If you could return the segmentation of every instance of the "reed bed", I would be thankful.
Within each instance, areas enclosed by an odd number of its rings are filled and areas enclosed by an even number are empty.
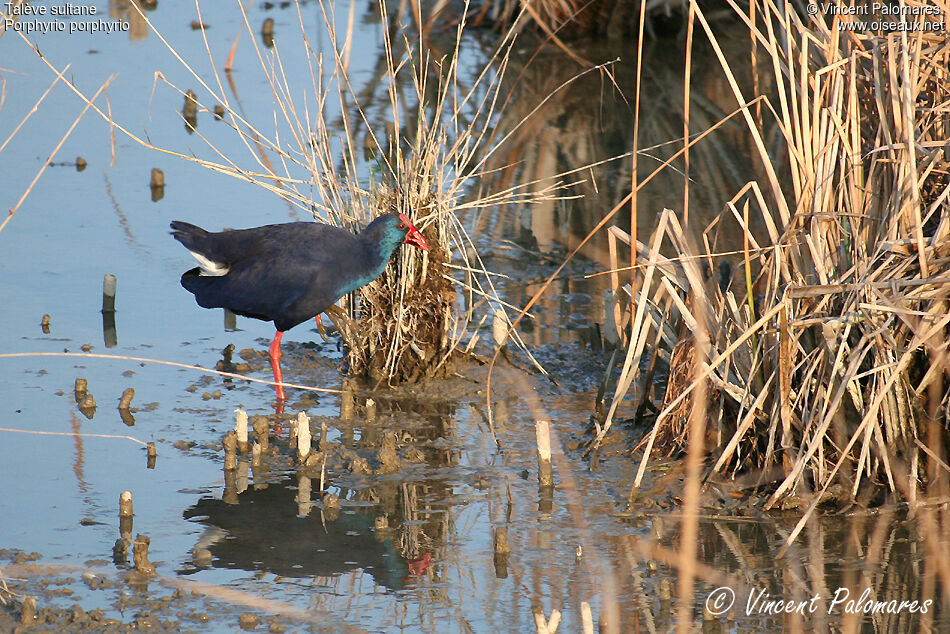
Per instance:
[[[652,355],[668,355],[670,377],[645,440],[635,490],[652,455],[678,453],[697,442],[708,459],[703,478],[754,470],[778,475],[761,479],[766,508],[793,507],[806,511],[787,541],[791,543],[817,505],[875,505],[887,498],[917,502],[927,493],[939,500],[947,496],[947,341],[950,252],[948,116],[950,42],[944,32],[880,33],[853,31],[841,26],[848,16],[816,16],[804,20],[788,6],[766,1],[747,11],[729,3],[749,29],[757,73],[767,73],[775,92],[745,96],[700,8],[692,6],[690,24],[709,38],[731,85],[760,160],[760,178],[742,187],[717,218],[703,228],[686,225],[679,214],[664,209],[650,238],[641,243],[614,227],[612,237],[636,245],[635,267],[622,267],[616,290],[629,296],[626,354],[611,405],[596,428],[601,440],[621,408],[652,396]],[[786,150],[776,155],[762,131],[766,119],[775,119]],[[699,411],[703,419],[688,432],[690,416]],[[935,3],[946,16],[950,3]],[[665,343],[667,353],[650,351]]]

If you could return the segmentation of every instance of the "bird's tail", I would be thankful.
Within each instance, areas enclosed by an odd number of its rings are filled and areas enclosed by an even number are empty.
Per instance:
[[[229,270],[229,264],[217,260],[214,254],[213,241],[208,238],[213,235],[197,226],[181,221],[173,221],[171,225],[173,237],[186,247],[200,264],[200,276],[222,276],[227,274]],[[185,285],[184,278],[181,284]],[[185,275],[187,276],[192,272],[190,271]]]
[[[195,225],[182,221],[176,221],[170,223],[173,237],[190,250],[195,250],[199,243],[209,235],[207,231]]]

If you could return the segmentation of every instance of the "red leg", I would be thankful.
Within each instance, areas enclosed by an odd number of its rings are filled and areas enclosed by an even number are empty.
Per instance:
[[[283,331],[277,331],[269,350],[269,356],[276,386],[276,396],[279,401],[284,401],[285,397],[282,385],[282,375],[280,367],[281,352],[280,347]]]
[[[315,319],[318,329],[321,327],[321,319],[320,314],[315,315]]]

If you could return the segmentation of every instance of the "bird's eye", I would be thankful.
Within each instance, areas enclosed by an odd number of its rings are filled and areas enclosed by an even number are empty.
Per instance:
[[[407,228],[405,224],[401,222],[400,223],[398,226],[398,229],[401,230],[406,230]]]

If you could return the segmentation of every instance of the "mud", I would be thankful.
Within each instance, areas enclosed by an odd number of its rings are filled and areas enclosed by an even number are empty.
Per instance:
[[[92,561],[81,568],[30,563],[41,558],[39,553],[26,554],[15,550],[0,550],[0,564],[4,573],[0,578],[0,632],[19,632],[62,631],[108,633],[146,630],[160,632],[202,632],[211,627],[223,630],[248,629],[276,632],[305,625],[318,631],[328,631],[308,618],[296,619],[267,612],[243,612],[255,599],[245,596],[243,605],[239,593],[222,600],[209,595],[209,590],[198,585],[149,575],[145,576],[108,570],[99,562]],[[84,608],[74,598],[84,594],[88,602],[107,607]],[[107,615],[122,614],[122,618],[111,617]]]

